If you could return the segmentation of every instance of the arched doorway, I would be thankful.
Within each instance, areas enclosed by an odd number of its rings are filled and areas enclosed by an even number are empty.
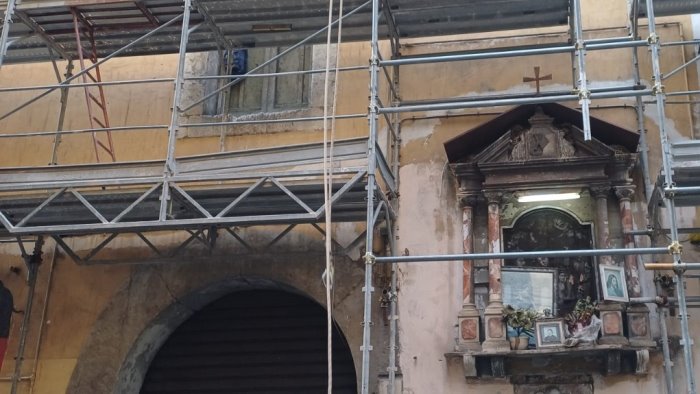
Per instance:
[[[151,363],[141,389],[141,394],[192,393],[327,393],[326,311],[321,305],[303,296],[282,290],[247,290],[232,293],[217,300],[194,314],[173,332],[160,349]],[[349,347],[341,331],[337,327],[333,331],[333,393],[356,393],[356,374]]]

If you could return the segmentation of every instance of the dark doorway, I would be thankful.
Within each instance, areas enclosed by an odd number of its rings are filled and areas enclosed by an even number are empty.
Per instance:
[[[232,293],[214,302],[196,313],[175,330],[155,356],[144,379],[141,394],[187,393],[191,394],[258,393],[327,393],[326,310],[313,300],[290,292],[274,290],[252,290]],[[356,393],[356,374],[350,350],[342,333],[336,326],[333,331],[333,393]]]
[[[560,210],[551,208],[541,208],[524,214],[520,217],[512,228],[504,228],[503,233],[505,252],[549,250],[573,250],[590,249],[592,245],[591,226],[587,224],[580,224],[576,218],[569,214]],[[505,260],[505,266],[528,268],[550,268],[556,270],[556,289],[555,300],[558,313],[561,317],[572,310],[577,300],[588,296],[596,300],[596,274],[591,257],[578,256],[561,258],[522,258]]]

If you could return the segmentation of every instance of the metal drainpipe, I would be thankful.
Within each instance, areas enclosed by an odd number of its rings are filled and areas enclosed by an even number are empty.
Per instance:
[[[667,394],[674,394],[674,386],[672,368],[672,362],[670,356],[670,352],[668,338],[668,332],[666,324],[666,317],[667,307],[663,306],[658,306],[657,310],[659,314],[659,325],[661,333],[660,341],[662,346],[662,351],[664,360],[663,364],[664,370],[664,377],[666,385]],[[661,294],[661,284],[657,281],[655,286],[657,294]]]
[[[363,292],[364,296],[363,327],[361,385],[360,394],[369,394],[370,370],[370,353],[372,349],[371,341],[372,309],[372,294],[374,290],[372,283],[375,258],[372,252],[374,223],[375,173],[377,163],[376,150],[377,126],[379,110],[378,95],[378,81],[379,61],[378,38],[379,0],[372,0],[371,49],[370,63],[369,106],[369,129],[367,157],[368,157],[366,223],[366,246],[364,282]]]
[[[33,394],[36,381],[39,355],[40,353],[46,318],[46,315],[48,307],[51,288],[53,280],[53,275],[56,263],[56,257],[58,250],[58,244],[54,242],[54,247],[51,259],[51,263],[49,269],[44,300],[44,304],[42,310],[36,347],[34,355],[34,362],[31,375],[32,379],[31,378],[29,394]]]
[[[641,97],[636,97],[635,108],[637,116],[637,121],[639,133],[639,150],[643,179],[646,201],[648,203],[652,195],[653,189],[649,172],[648,147],[646,139],[646,133],[644,111],[644,104]],[[637,48],[636,47],[632,49],[633,62],[634,66],[633,72],[635,84],[641,85]]]
[[[27,263],[28,271],[28,278],[29,290],[26,302],[20,336],[19,345],[17,353],[14,373],[12,377],[11,394],[16,394],[20,378],[21,369],[24,356],[24,351],[29,330],[29,326],[32,309],[38,269],[41,259],[41,248],[43,244],[43,237],[39,237],[36,242],[34,251],[32,256],[26,256],[25,259]]]
[[[669,216],[671,243],[669,247],[673,257],[674,270],[677,286],[677,293],[681,323],[681,330],[683,341],[683,352],[685,368],[686,389],[689,394],[696,394],[696,387],[693,364],[692,339],[689,328],[685,290],[683,277],[684,269],[680,266],[681,260],[681,250],[678,235],[678,223],[673,194],[664,197],[664,203]],[[671,156],[669,136],[665,126],[665,94],[661,79],[659,38],[656,32],[653,0],[646,0],[647,16],[649,27],[649,44],[651,52],[652,67],[655,85],[653,90],[656,97],[656,103],[659,121],[659,130],[665,188],[673,189],[675,186],[673,181]]]

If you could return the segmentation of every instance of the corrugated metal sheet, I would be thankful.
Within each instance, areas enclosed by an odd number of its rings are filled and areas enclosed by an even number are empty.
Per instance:
[[[420,0],[390,0],[391,8],[401,37],[407,38],[513,29],[526,29],[545,26],[566,25],[568,20],[569,0],[472,0],[468,1],[438,0],[427,2]],[[75,55],[75,40],[72,33],[71,7],[75,7],[91,22],[97,33],[100,58],[109,54],[159,25],[171,20],[182,12],[182,2],[177,0],[113,1],[106,2],[76,1],[25,1],[17,7],[19,12],[42,29],[69,54]],[[260,47],[289,45],[297,42],[323,27],[327,22],[327,0],[240,0],[236,1],[214,0],[199,0],[198,4],[209,13],[228,41],[239,47]],[[38,36],[32,34],[30,27],[17,19],[11,34],[13,41],[6,62],[24,62],[48,59],[47,47]],[[146,40],[140,45],[124,53],[125,56],[167,53],[174,53],[178,50],[180,23],[176,22],[170,27]],[[369,40],[370,7],[366,7],[344,21],[344,41]],[[693,0],[656,0],[655,8],[660,16],[700,12],[700,2]],[[216,50],[216,38],[208,26],[203,25],[191,34],[188,52]],[[363,4],[364,0],[345,0],[344,14]],[[191,26],[200,25],[204,20],[203,15],[195,10],[192,15]],[[274,29],[260,32],[260,26],[288,25],[289,31]],[[387,29],[382,16],[379,38],[387,36]],[[325,42],[325,35],[320,35],[315,42]],[[639,14],[644,15],[643,6]]]
[[[255,290],[234,293],[218,300],[195,314],[172,334],[156,355],[145,378],[140,394],[186,393],[190,394],[247,393],[326,393],[326,311],[313,301],[301,296],[281,291]],[[336,329],[333,336],[333,369],[334,393],[345,394],[356,393],[356,375],[348,344]]]

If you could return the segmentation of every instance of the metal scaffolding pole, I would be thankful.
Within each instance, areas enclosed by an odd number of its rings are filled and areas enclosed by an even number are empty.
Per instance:
[[[389,345],[389,361],[387,369],[388,375],[388,394],[395,394],[395,387],[396,373],[398,370],[396,363],[397,341],[397,327],[398,313],[397,309],[398,293],[397,264],[391,264],[391,278],[389,299],[390,303],[389,308],[389,326],[390,330]],[[395,255],[397,251],[396,241],[393,230],[394,221],[387,218],[387,236],[391,255]]]
[[[13,22],[12,20],[14,13],[16,5],[16,0],[8,0],[4,15],[2,29],[0,33],[0,68],[2,67],[4,59],[6,55],[7,51],[9,33]]]
[[[548,55],[570,53],[575,53],[578,48],[574,45],[569,45],[551,46],[546,46],[523,49],[494,50],[470,53],[464,53],[441,55],[421,55],[409,56],[398,59],[384,60],[379,61],[382,67],[401,65],[408,65],[462,61],[528,56]],[[586,50],[606,50],[632,47],[645,46],[648,44],[645,40],[600,42],[593,42],[581,39],[581,42],[584,43]]]
[[[391,264],[391,278],[389,300],[389,349],[388,354],[389,358],[387,367],[388,377],[388,394],[396,394],[396,375],[398,371],[397,361],[398,311],[398,264]],[[390,164],[391,170],[395,178],[395,189],[398,194],[399,185],[399,166],[401,142],[400,137],[400,114],[390,114],[389,127],[393,132],[387,134]],[[391,11],[390,0],[382,0],[382,10],[385,18],[390,28],[391,36],[392,58],[400,58],[400,33]],[[390,87],[388,91],[390,106],[397,106],[400,101],[399,78],[400,67],[396,65],[391,67],[391,76],[389,80]],[[388,243],[390,247],[390,255],[394,256],[398,252],[395,233],[395,220],[389,217],[386,221]],[[393,199],[394,210],[398,209],[398,199]]]
[[[16,394],[18,389],[19,383],[21,379],[21,372],[24,359],[24,351],[29,330],[29,326],[34,302],[33,302],[39,265],[42,263],[42,249],[45,239],[41,236],[36,239],[34,249],[31,255],[24,254],[24,248],[20,241],[20,246],[23,252],[23,256],[27,268],[28,282],[29,289],[25,306],[19,342],[16,359],[14,372],[12,376],[11,394]],[[34,360],[35,364],[38,361]],[[32,377],[34,380],[36,377]]]
[[[673,196],[665,192],[664,202],[669,215],[671,242],[669,249],[672,253],[675,273],[677,281],[677,293],[681,325],[681,333],[683,340],[683,351],[687,389],[688,394],[696,394],[692,354],[692,338],[689,331],[688,320],[688,314],[683,276],[683,269],[679,267],[681,263],[681,246],[679,241],[677,220]],[[660,50],[659,38],[656,32],[653,0],[647,0],[646,3],[649,26],[649,42],[651,50],[651,56],[654,84],[653,91],[656,97],[656,103],[658,114],[658,123],[662,153],[662,164],[665,188],[674,188],[671,161],[670,143],[665,125],[665,94],[661,75],[659,54]]]
[[[364,285],[363,289],[364,297],[363,328],[362,360],[361,375],[361,394],[369,394],[370,362],[370,352],[372,348],[371,342],[372,294],[374,290],[372,282],[375,257],[372,253],[374,220],[374,204],[376,183],[375,174],[377,161],[376,154],[377,123],[379,114],[378,95],[379,52],[378,45],[379,0],[372,0],[371,41],[371,53],[369,61],[370,69],[369,98],[369,116],[368,156],[366,224],[366,244]]]
[[[474,108],[485,107],[508,106],[512,105],[549,103],[581,100],[578,94],[562,94],[561,95],[543,96],[520,98],[471,100],[465,101],[454,101],[440,102],[428,104],[410,105],[406,105],[395,107],[391,107],[379,108],[379,113],[419,112],[424,111]],[[653,91],[646,89],[644,90],[619,90],[605,91],[589,93],[589,99],[600,99],[643,96],[650,95]]]
[[[648,153],[649,149],[646,138],[647,131],[646,133],[644,114],[644,104],[641,96],[637,96],[635,99],[635,107],[637,118],[637,122],[639,137],[639,149],[645,193],[647,203],[653,194],[653,187],[649,172],[649,164]],[[635,85],[641,86],[641,81],[639,67],[638,51],[636,47],[632,48],[633,70],[633,74]]]
[[[61,132],[63,131],[67,107],[69,90],[66,86],[61,89],[59,117],[53,143],[51,160],[50,160],[49,165],[58,165],[58,148],[61,142],[62,136]],[[56,60],[50,45],[48,49],[52,57],[52,64],[59,84],[62,81]],[[72,75],[73,65],[72,60],[68,60],[66,67],[66,72],[63,78],[68,78]]]
[[[131,85],[136,84],[158,83],[173,82],[175,78],[154,78],[150,79],[138,79],[134,80],[112,81],[81,83],[77,83],[68,85],[62,84],[60,80],[58,84],[28,86],[18,87],[0,88],[0,93],[37,90],[54,89],[66,89],[86,87],[99,86]]]
[[[178,58],[178,65],[176,73],[175,83],[170,124],[168,130],[168,140],[165,167],[164,172],[169,175],[174,175],[176,171],[175,166],[175,142],[177,133],[179,130],[179,108],[182,91],[184,85],[185,63],[186,53],[189,36],[189,25],[191,10],[191,0],[183,0],[184,4],[184,8]],[[167,205],[167,187],[163,186],[163,198],[161,202],[161,212],[163,205]],[[160,220],[165,220],[162,216]]]
[[[558,250],[548,251],[530,251],[487,253],[453,254],[434,255],[375,257],[376,263],[390,263],[431,262],[444,262],[464,260],[480,260],[499,259],[530,258],[541,257],[539,258],[562,257],[599,256],[617,255],[622,256],[629,255],[668,254],[668,248],[662,247],[653,247],[649,248],[641,248],[631,249],[627,248],[607,249]]]
[[[591,93],[588,88],[585,60],[586,52],[586,45],[583,40],[583,36],[580,0],[572,0],[571,7],[573,16],[574,38],[578,68],[579,79],[577,92],[582,111],[584,140],[589,141],[591,138],[590,113],[590,103]]]

